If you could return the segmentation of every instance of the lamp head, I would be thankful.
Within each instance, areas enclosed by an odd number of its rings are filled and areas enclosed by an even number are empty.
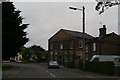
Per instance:
[[[77,8],[71,7],[68,8],[70,9],[77,10]]]

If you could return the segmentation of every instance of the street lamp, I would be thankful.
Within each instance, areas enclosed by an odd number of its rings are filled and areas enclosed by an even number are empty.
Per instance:
[[[85,49],[85,7],[83,5],[82,9],[71,7],[68,8],[74,10],[79,10],[83,12],[83,55],[84,53],[83,62],[83,70],[85,70],[85,62],[86,58]]]

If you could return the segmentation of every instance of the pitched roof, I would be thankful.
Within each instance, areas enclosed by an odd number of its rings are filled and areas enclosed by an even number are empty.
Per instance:
[[[115,35],[120,37],[120,36],[113,32],[108,34],[95,38],[99,40],[100,40],[109,36],[114,35]]]
[[[99,37],[97,37],[87,43],[92,42],[96,42],[100,41],[105,38],[109,36],[114,35],[118,36],[120,39],[120,36],[113,32]]]
[[[83,37],[83,33],[82,32],[74,31],[64,29],[60,29],[74,37],[78,38],[82,38]],[[93,39],[94,37],[86,33],[85,34],[85,38],[89,39]]]

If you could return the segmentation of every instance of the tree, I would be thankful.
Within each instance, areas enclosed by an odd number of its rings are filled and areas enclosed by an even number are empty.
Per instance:
[[[30,47],[32,50],[37,51],[44,51],[46,50],[41,47],[42,46],[35,45],[34,45]]]
[[[31,57],[31,53],[30,48],[24,48],[22,53],[23,59],[29,61]]]
[[[42,46],[35,45],[34,45],[30,47],[32,54],[33,52],[36,57],[37,57],[36,61],[42,61],[43,54],[44,55],[46,55],[45,51],[46,50],[41,47]]]
[[[120,4],[119,0],[96,0],[97,2],[97,4],[95,8],[98,12],[99,10],[99,14],[101,14],[102,13],[110,7],[118,5],[120,5]]]
[[[2,30],[2,55],[3,59],[10,59],[8,58],[13,57],[17,55],[17,54],[23,46],[23,45],[27,43],[29,39],[27,38],[26,37],[27,33],[23,30],[26,29],[29,24],[22,24],[23,17],[19,15],[21,14],[20,13],[21,11],[16,9],[14,5],[13,6],[13,2],[2,2],[2,27],[3,25]]]

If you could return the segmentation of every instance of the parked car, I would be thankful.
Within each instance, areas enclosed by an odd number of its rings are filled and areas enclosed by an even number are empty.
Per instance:
[[[48,64],[48,68],[59,68],[59,65],[57,61],[50,61]]]
[[[114,63],[115,58],[116,58],[120,59],[120,56],[114,55],[94,55],[91,59],[90,61],[92,62],[95,61],[113,61]]]

